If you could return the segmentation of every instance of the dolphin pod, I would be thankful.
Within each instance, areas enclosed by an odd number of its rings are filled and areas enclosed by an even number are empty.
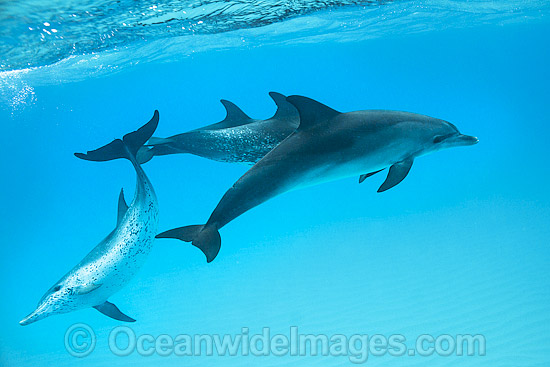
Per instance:
[[[277,105],[276,115],[266,120],[252,119],[230,101],[222,100],[228,116],[220,122],[166,138],[152,137],[158,125],[159,115],[157,110],[149,122],[137,130],[100,148],[86,153],[75,153],[76,157],[91,161],[105,161],[122,158],[130,160],[136,172],[136,190],[132,203],[128,206],[121,191],[119,198],[117,227],[79,263],[48,290],[32,313],[20,321],[20,325],[28,325],[49,316],[91,307],[116,320],[130,322],[136,321],[122,312],[107,299],[129,282],[143,264],[151,249],[154,238],[172,238],[190,242],[205,254],[207,262],[213,261],[221,247],[220,229],[238,216],[272,198],[291,190],[356,175],[360,183],[370,176],[389,168],[387,176],[377,192],[383,192],[399,184],[408,174],[416,157],[451,147],[474,145],[479,141],[476,137],[461,134],[453,124],[436,118],[408,112],[377,110],[370,110],[342,113],[312,99],[296,95],[288,97],[271,91],[270,95]],[[140,165],[159,155],[188,153],[223,162],[248,163],[254,164],[223,196],[205,224],[180,227],[157,234],[158,218],[158,204],[152,185]]]
[[[142,266],[151,249],[158,225],[158,205],[156,195],[148,178],[136,160],[135,156],[138,150],[153,134],[159,122],[159,113],[155,111],[153,118],[145,125],[136,131],[125,135],[122,140],[118,139],[96,150],[87,152],[87,154],[75,153],[78,158],[93,161],[106,161],[121,158],[129,159],[136,172],[136,190],[130,206],[126,204],[122,190],[119,196],[117,225],[115,229],[82,260],[48,290],[40,300],[36,309],[21,321],[21,325],[28,325],[51,315],[65,313],[76,310],[91,307],[116,320],[131,322],[136,320],[124,314],[113,304],[109,302],[108,298],[125,286]]]
[[[180,227],[160,233],[156,238],[173,238],[192,243],[202,251],[210,263],[217,255],[221,245],[220,229],[242,214],[274,197],[294,189],[351,176],[359,176],[359,182],[372,175],[389,167],[388,176],[377,192],[386,191],[401,182],[407,175],[416,157],[450,147],[472,145],[478,142],[477,138],[461,134],[455,126],[448,122],[427,116],[399,111],[370,110],[342,113],[312,99],[301,96],[291,96],[286,99],[298,110],[300,122],[296,130],[260,160],[237,181],[224,195],[205,224]]]

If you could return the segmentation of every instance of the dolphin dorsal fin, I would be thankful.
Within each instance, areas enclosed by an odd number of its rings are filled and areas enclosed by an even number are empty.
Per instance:
[[[273,100],[277,106],[276,112],[271,119],[277,119],[281,120],[283,119],[285,120],[299,117],[296,108],[286,100],[286,96],[276,92],[269,92],[269,95]]]
[[[297,130],[304,130],[316,125],[318,122],[327,121],[340,114],[341,113],[321,103],[307,97],[295,95],[287,97],[287,101],[297,108],[300,118],[300,124]]]
[[[249,122],[247,121],[252,119],[247,115],[237,106],[233,103],[227,100],[222,99],[220,101],[223,105],[226,110],[226,115],[225,119],[221,123],[229,127],[242,125],[245,122]]]
[[[128,209],[128,206],[125,200],[124,195],[123,189],[121,189],[119,196],[118,203],[117,222],[117,227],[118,227]]]

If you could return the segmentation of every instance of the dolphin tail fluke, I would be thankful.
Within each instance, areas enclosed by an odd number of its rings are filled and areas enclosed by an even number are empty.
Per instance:
[[[190,242],[202,251],[206,257],[208,263],[214,260],[220,250],[221,244],[221,238],[217,229],[213,226],[191,225],[177,228],[163,232],[157,235],[156,238],[171,238],[178,239],[185,242]]]
[[[133,159],[131,158],[137,156],[140,149],[152,136],[158,125],[159,119],[159,114],[156,110],[152,119],[136,131],[124,135],[123,139],[117,139],[106,145],[95,150],[89,151],[86,154],[82,153],[75,153],[76,157],[86,160],[95,161],[107,161],[122,158]]]

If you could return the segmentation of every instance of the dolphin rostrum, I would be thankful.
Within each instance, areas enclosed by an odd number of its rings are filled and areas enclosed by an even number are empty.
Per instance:
[[[148,178],[136,160],[135,155],[140,147],[152,136],[158,124],[159,114],[155,111],[153,118],[141,128],[96,150],[88,151],[87,154],[75,153],[78,158],[94,161],[105,161],[121,158],[127,158],[133,165],[137,174],[135,195],[129,207],[126,203],[122,191],[120,193],[118,207],[118,216],[116,228],[102,241],[79,263],[48,290],[39,302],[36,310],[20,321],[20,325],[28,325],[51,315],[65,313],[80,309],[91,307],[116,320],[131,322],[136,320],[124,314],[113,304],[108,301],[109,297],[118,291],[130,281],[143,264],[152,247],[158,224],[158,207],[156,195]]]
[[[478,142],[477,138],[461,134],[455,126],[448,122],[427,116],[406,112],[374,110],[341,113],[314,100],[301,96],[291,96],[286,99],[297,108],[300,118],[299,128],[252,167],[225,193],[205,225],[196,225],[177,228],[159,234],[156,238],[175,238],[189,242],[203,251],[209,263],[215,258],[221,246],[221,240],[218,230],[234,219],[254,207],[282,193],[295,189],[350,176],[359,176],[360,183],[367,177],[388,167],[390,172],[378,192],[388,190],[403,180],[408,173],[416,157],[450,147],[472,145]]]
[[[143,164],[155,156],[183,153],[188,153],[218,161],[234,163],[255,163],[289,135],[298,127],[299,121],[298,113],[292,104],[288,103],[282,94],[271,92],[270,96],[277,105],[277,110],[273,117],[266,120],[260,120],[252,119],[234,104],[226,100],[221,100],[227,112],[227,116],[223,121],[184,133],[166,138],[158,138],[154,137],[150,139],[147,146],[141,148],[138,154],[138,161]]]

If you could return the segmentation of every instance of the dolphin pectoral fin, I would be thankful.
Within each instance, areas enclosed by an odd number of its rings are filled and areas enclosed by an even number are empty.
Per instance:
[[[372,172],[366,174],[360,175],[359,179],[359,183],[361,183],[367,178],[375,174],[380,172],[385,169],[380,169],[382,170],[379,170]]]
[[[303,130],[314,126],[319,122],[327,121],[340,114],[341,113],[321,103],[307,97],[296,95],[287,97],[287,101],[297,108],[300,118],[300,123],[297,130]]]
[[[80,295],[88,294],[89,293],[102,286],[102,284],[98,284],[93,283],[89,284],[88,284],[76,287],[75,289],[74,287],[74,292]]]
[[[193,245],[201,250],[207,258],[207,262],[210,263],[217,255],[221,246],[221,238],[217,229],[213,226],[191,225],[192,226],[181,227],[163,232],[157,235],[156,238],[169,238],[178,239],[185,242],[192,242]]]
[[[162,138],[156,137],[152,137],[147,141],[147,145],[149,146],[153,146],[156,145],[173,143],[173,139],[169,138]]]
[[[388,175],[386,179],[380,187],[377,192],[383,192],[395,186],[401,182],[407,175],[411,168],[413,163],[413,159],[409,159],[396,163],[390,167]]]
[[[123,188],[122,188],[119,195],[118,203],[117,222],[117,227],[118,227],[128,209],[128,206],[125,200],[124,195]]]
[[[140,165],[149,162],[155,155],[155,151],[153,147],[143,146],[137,151],[136,158],[137,161]]]
[[[128,322],[135,322],[136,320],[124,314],[118,309],[116,305],[107,301],[102,304],[97,306],[93,306],[94,308],[103,314],[116,320]]]

